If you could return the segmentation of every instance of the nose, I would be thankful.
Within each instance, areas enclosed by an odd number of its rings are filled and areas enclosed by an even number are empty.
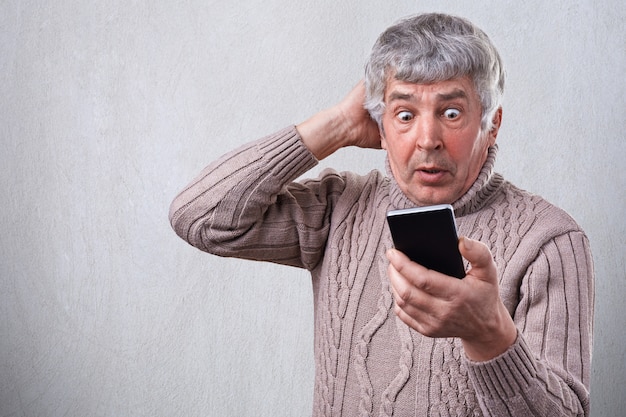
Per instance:
[[[415,126],[416,131],[415,134],[415,144],[418,149],[426,151],[438,150],[443,147],[441,125],[435,116],[421,116]]]

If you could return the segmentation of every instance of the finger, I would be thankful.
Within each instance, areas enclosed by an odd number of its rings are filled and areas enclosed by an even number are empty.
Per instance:
[[[402,276],[413,286],[426,293],[432,296],[446,300],[452,299],[460,288],[463,280],[459,280],[433,270],[429,270],[421,265],[411,261],[405,254],[395,249],[391,249],[387,252],[387,256],[390,263],[398,272]]]
[[[420,319],[416,319],[414,314],[409,314],[403,309],[396,305],[394,309],[395,314],[400,320],[413,329],[422,334],[428,336],[426,327]]]
[[[439,316],[435,306],[442,302],[416,290],[411,297],[411,301],[407,302],[400,296],[395,296],[394,312],[398,318],[411,328],[428,337],[445,337],[449,335]],[[424,296],[423,300],[420,296]]]
[[[495,263],[488,247],[484,243],[465,237],[461,237],[459,240],[459,250],[462,256],[469,261],[471,268],[467,273],[482,280],[491,281],[495,278],[497,279],[497,273]]]
[[[390,263],[388,269],[388,274],[390,282],[390,286],[396,305],[402,308],[406,308],[410,305],[418,305],[418,289],[414,286]]]
[[[440,299],[415,286],[410,282],[390,264],[388,270],[388,274],[390,281],[390,286],[395,303],[396,314],[400,315],[400,311],[407,316],[412,318],[416,321],[422,323],[423,327],[428,322],[440,320],[441,311],[445,311],[447,302],[446,300]],[[402,320],[408,323],[408,320]]]
[[[419,291],[410,285],[390,266],[390,279],[392,283],[391,287],[394,300],[394,313],[408,326],[421,333],[425,331],[424,323],[430,316],[419,307],[421,305]]]

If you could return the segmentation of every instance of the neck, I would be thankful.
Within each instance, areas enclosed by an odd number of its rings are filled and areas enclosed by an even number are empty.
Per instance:
[[[495,145],[489,148],[487,157],[476,179],[467,192],[456,201],[452,203],[457,216],[469,214],[478,210],[487,202],[494,192],[503,183],[503,178],[498,174],[494,173],[494,168],[498,147]],[[392,175],[388,159],[387,158],[386,165],[387,174],[390,179],[390,200],[392,209],[398,209],[415,207],[415,205],[402,191]]]

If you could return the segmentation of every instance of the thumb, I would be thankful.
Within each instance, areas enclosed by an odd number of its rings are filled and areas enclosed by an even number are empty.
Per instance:
[[[471,267],[467,274],[475,277],[484,281],[493,281],[497,282],[497,270],[489,248],[482,242],[462,236],[459,240],[459,250],[462,256],[469,261]]]

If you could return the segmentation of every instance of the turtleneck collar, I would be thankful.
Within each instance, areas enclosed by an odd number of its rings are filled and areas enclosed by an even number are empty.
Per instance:
[[[504,181],[503,177],[499,174],[493,172],[498,148],[496,144],[488,149],[488,156],[477,178],[468,191],[456,201],[452,203],[457,218],[477,211],[485,205]],[[386,168],[387,174],[390,180],[390,202],[393,209],[401,209],[414,207],[417,205],[409,199],[401,190],[391,171],[388,156],[386,159]]]

